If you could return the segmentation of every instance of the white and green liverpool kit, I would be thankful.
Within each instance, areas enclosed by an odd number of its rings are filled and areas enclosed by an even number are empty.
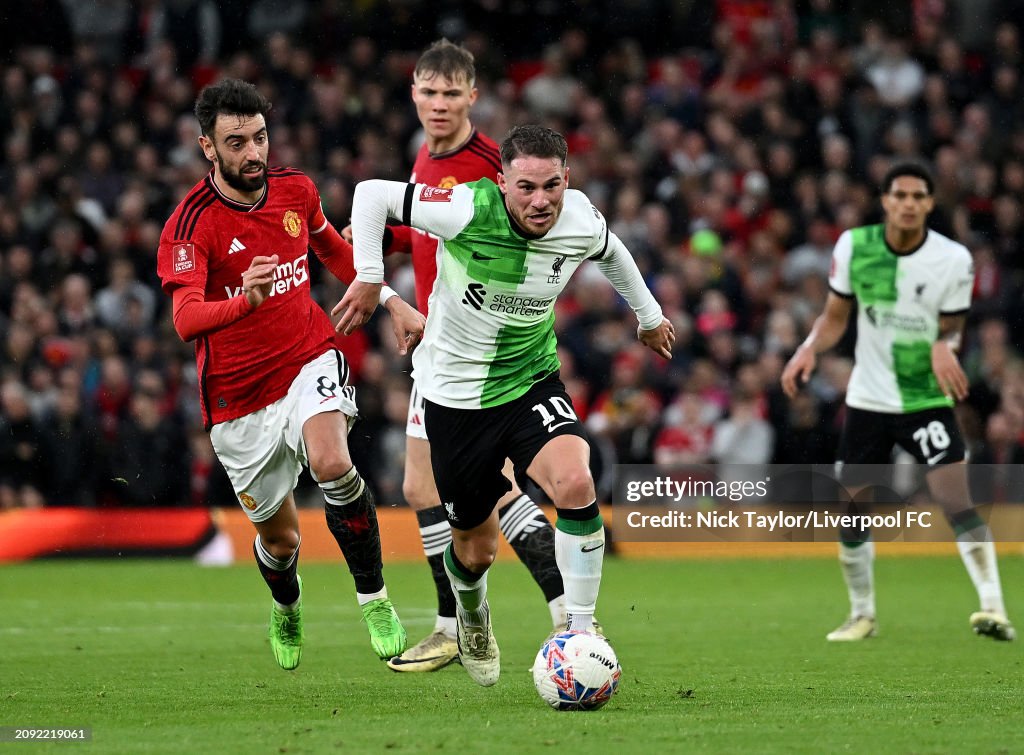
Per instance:
[[[877,412],[901,414],[954,405],[940,389],[931,367],[931,348],[938,335],[939,316],[966,313],[970,306],[973,283],[973,265],[970,253],[964,246],[930,229],[921,246],[909,253],[896,253],[885,242],[883,224],[850,229],[841,235],[834,249],[829,284],[832,291],[845,298],[856,298],[858,306],[855,364],[848,387],[846,403],[854,408]]]
[[[386,215],[438,237],[438,275],[429,299],[429,314],[424,339],[412,355],[417,389],[430,401],[450,408],[473,409],[502,405],[526,393],[533,384],[559,369],[553,325],[555,300],[578,267],[586,260],[593,260],[637,315],[642,329],[654,329],[661,323],[662,313],[628,251],[607,226],[605,219],[582,192],[566,189],[562,211],[555,225],[541,238],[526,238],[511,223],[498,185],[486,179],[448,189],[378,180],[359,183],[353,203],[354,254],[358,280],[375,283],[384,280],[380,243]]]

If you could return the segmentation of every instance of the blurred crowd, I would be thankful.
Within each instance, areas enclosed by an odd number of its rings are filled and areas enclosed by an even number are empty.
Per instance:
[[[499,141],[512,124],[538,121],[567,134],[571,185],[588,193],[632,252],[679,334],[673,360],[667,364],[636,343],[634,318],[596,269],[581,269],[557,305],[564,380],[592,435],[599,488],[606,494],[614,464],[831,462],[851,364],[850,333],[793,402],[778,389],[780,370],[824,305],[832,244],[843,229],[879,221],[877,182],[894,159],[917,158],[935,170],[937,207],[930,225],[969,246],[976,262],[974,301],[962,355],[972,394],[957,410],[976,460],[995,463],[1024,460],[1024,101],[1022,97],[1024,1],[924,0],[892,5],[846,0],[600,0],[566,3],[297,0],[25,0],[0,10],[0,508],[48,505],[235,505],[200,421],[193,348],[177,339],[154,268],[159,232],[178,201],[207,171],[191,110],[198,88],[224,74],[254,81],[270,98],[271,163],[299,167],[318,183],[327,216],[339,229],[347,226],[353,185],[366,177],[406,180],[422,137],[409,96],[411,69],[421,50],[441,35],[463,43],[476,55],[480,95],[471,117],[477,127]],[[361,417],[350,444],[359,467],[386,504],[400,504],[409,362],[399,358],[381,319],[340,344],[354,365]],[[314,295],[328,310],[344,292],[339,282],[315,266]],[[389,281],[413,302],[408,260],[390,258]]]

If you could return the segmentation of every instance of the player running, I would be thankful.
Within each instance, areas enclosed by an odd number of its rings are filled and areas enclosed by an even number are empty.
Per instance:
[[[257,531],[253,549],[257,564],[274,597],[269,634],[274,655],[281,668],[294,669],[300,662],[303,640],[301,584],[297,571],[300,536],[293,492],[302,466],[306,464],[324,492],[327,524],[348,562],[374,650],[384,659],[403,651],[407,637],[387,593],[382,574],[380,538],[372,493],[353,465],[347,446],[348,425],[358,416],[346,360],[334,346],[331,320],[311,298],[307,254],[310,245],[332,273],[347,283],[353,279],[351,248],[324,217],[315,185],[300,170],[268,167],[269,137],[265,118],[271,104],[249,83],[230,78],[202,89],[194,108],[202,130],[199,143],[214,169],[185,196],[162,230],[157,266],[164,291],[172,296],[174,326],[183,341],[195,340],[202,416],[239,501]],[[385,287],[380,296],[391,313],[402,354],[422,331],[423,317]]]
[[[474,128],[469,115],[476,98],[474,56],[464,48],[443,39],[431,45],[420,57],[413,74],[412,95],[426,138],[417,155],[410,181],[447,189],[459,184],[484,178],[495,179],[500,171],[498,144]],[[424,550],[434,580],[438,609],[433,633],[387,663],[395,672],[425,672],[442,668],[459,656],[456,641],[456,604],[443,563],[443,553],[451,541],[450,528],[438,494],[430,464],[430,447],[424,423],[424,401],[415,384],[411,393],[406,430],[406,456],[403,493],[417,517]],[[544,514],[512,480],[512,489],[498,501],[499,529],[545,594],[555,628],[563,629],[566,621],[563,584],[554,556],[554,531]],[[418,310],[427,315],[429,296],[437,276],[438,240],[422,232],[412,231],[412,255]],[[512,479],[511,463],[506,462],[505,475]]]
[[[1016,632],[1006,616],[992,535],[970,501],[964,445],[952,406],[966,397],[969,384],[956,356],[971,298],[974,274],[971,254],[965,247],[926,227],[927,219],[934,206],[932,177],[922,166],[904,162],[889,169],[882,186],[884,224],[850,229],[841,235],[833,251],[830,291],[824,310],[784,370],[780,382],[791,399],[815,370],[816,355],[834,346],[844,333],[855,300],[858,306],[855,364],[846,397],[847,411],[837,457],[848,483],[856,484],[849,465],[889,464],[893,445],[899,445],[928,468],[926,479],[933,499],[941,505],[956,536],[958,549],[980,599],[980,610],[969,617],[974,632],[1003,640],[1013,640]],[[873,636],[877,630],[873,576],[874,545],[866,530],[840,530],[840,562],[850,597],[851,611],[848,620],[826,637],[831,641],[854,641]]]
[[[591,630],[603,563],[604,529],[589,468],[589,444],[560,378],[554,330],[554,303],[578,266],[593,259],[639,317],[638,339],[662,356],[669,359],[675,334],[623,244],[610,232],[602,215],[580,191],[568,190],[567,145],[562,135],[538,125],[514,128],[502,145],[498,183],[485,179],[449,188],[375,180],[360,182],[354,195],[353,222],[357,278],[333,312],[342,314],[337,327],[347,333],[365,321],[376,300],[384,271],[379,247],[388,215],[439,237],[439,268],[423,342],[413,354],[414,376],[424,399],[433,473],[454,539],[444,551],[444,563],[457,603],[457,632],[460,660],[472,678],[484,687],[495,684],[500,672],[499,650],[493,634],[486,592],[486,573],[495,556],[499,529],[496,505],[511,485],[501,471],[506,459],[539,484],[558,509],[554,554],[563,579],[569,630]]]

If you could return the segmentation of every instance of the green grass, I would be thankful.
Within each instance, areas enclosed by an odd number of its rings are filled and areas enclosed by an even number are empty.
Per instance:
[[[620,693],[598,713],[556,713],[539,702],[527,670],[550,625],[541,595],[518,564],[497,563],[489,580],[496,635],[502,647],[503,675],[496,688],[478,688],[458,665],[426,675],[394,675],[372,654],[347,575],[339,566],[304,564],[307,643],[301,667],[291,674],[277,669],[264,636],[270,599],[253,565],[207,570],[182,561],[52,562],[0,567],[0,725],[93,727],[91,744],[23,745],[26,752],[158,753],[483,752],[534,753],[597,752],[1024,752],[1024,646],[974,637],[966,624],[976,599],[958,558],[944,558],[882,558],[876,568],[881,635],[872,641],[839,646],[826,643],[823,636],[844,618],[846,601],[837,564],[831,560],[650,562],[607,560],[599,614],[625,668]],[[433,610],[427,567],[407,564],[386,567],[389,588],[414,641],[431,629]],[[1024,618],[1024,559],[1005,556],[1000,564],[1011,607]]]

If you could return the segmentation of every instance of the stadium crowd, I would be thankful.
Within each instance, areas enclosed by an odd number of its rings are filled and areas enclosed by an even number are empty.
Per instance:
[[[148,0],[29,0],[0,10],[0,335],[0,508],[49,505],[235,505],[198,415],[197,381],[191,347],[177,339],[155,270],[159,230],[185,191],[207,172],[191,110],[198,88],[224,74],[251,80],[270,98],[271,163],[301,168],[315,180],[331,223],[346,227],[354,183],[367,178],[406,179],[422,137],[409,96],[411,68],[421,50],[442,35],[463,43],[476,55],[480,96],[471,113],[476,127],[499,141],[513,124],[541,121],[568,136],[571,184],[587,192],[632,252],[678,333],[673,361],[664,365],[636,342],[634,319],[597,271],[581,270],[558,305],[562,376],[592,435],[604,495],[613,464],[832,462],[851,362],[849,334],[795,401],[782,396],[778,375],[825,301],[832,243],[843,229],[878,221],[877,184],[894,158],[918,158],[935,171],[937,208],[930,225],[969,246],[976,264],[974,300],[962,355],[972,392],[957,410],[976,460],[992,463],[1024,460],[1024,86],[1023,3],[997,0],[918,0],[893,10],[854,0],[718,0],[714,3],[626,0],[575,3],[403,2]],[[354,366],[361,417],[350,443],[357,464],[384,503],[400,504],[409,362],[396,356],[384,318],[381,326],[338,341]],[[315,297],[329,310],[345,290],[310,257]],[[413,302],[409,261],[390,257],[389,281]]]

